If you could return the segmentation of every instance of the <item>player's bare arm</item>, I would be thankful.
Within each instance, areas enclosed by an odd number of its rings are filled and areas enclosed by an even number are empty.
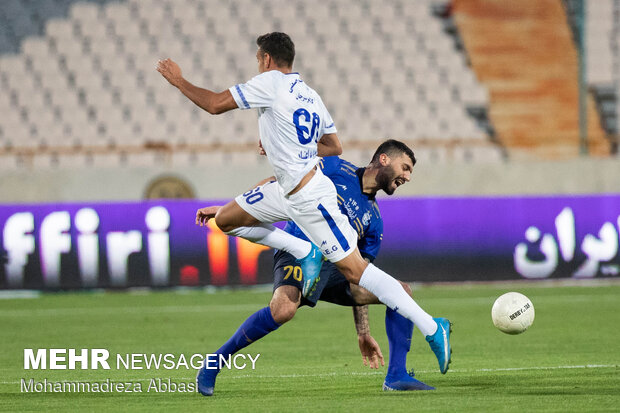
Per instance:
[[[380,364],[384,367],[384,358],[377,342],[370,334],[370,330],[368,320],[368,308],[367,304],[362,306],[354,306],[353,309],[354,318],[356,329],[358,336],[358,342],[362,357],[363,364],[370,367],[372,369],[378,369]]]
[[[201,226],[206,226],[209,220],[214,218],[218,211],[223,206],[210,206],[202,208],[197,210],[195,224]]]
[[[350,283],[351,294],[357,303],[361,305],[376,304],[380,304],[381,302],[376,296],[364,288],[356,284]],[[408,295],[412,295],[412,291],[410,286],[406,283],[402,281],[398,280],[401,285]]]
[[[181,70],[177,63],[168,58],[163,60],[158,61],[156,69],[168,82],[179,89],[185,96],[202,109],[211,114],[220,114],[229,111],[238,107],[229,89],[219,93],[195,86],[184,78]]]
[[[336,133],[331,133],[329,134],[324,134],[317,143],[317,148],[318,156],[323,157],[332,156],[336,156],[342,154],[342,147]]]

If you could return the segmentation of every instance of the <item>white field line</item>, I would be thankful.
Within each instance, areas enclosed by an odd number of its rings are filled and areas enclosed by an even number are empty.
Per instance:
[[[34,290],[0,290],[0,299],[27,299],[40,298],[42,294],[40,291]]]
[[[588,369],[615,368],[620,367],[619,365],[609,364],[587,364],[589,365],[549,366],[545,367],[541,366],[535,367],[504,368],[488,369],[450,369],[448,373],[455,373],[464,374],[476,372],[493,372],[516,371],[552,370],[569,369]],[[386,373],[378,371],[373,371],[371,372],[348,372],[344,373],[340,372],[309,374],[273,375],[272,376],[262,375],[263,376],[249,374],[231,377],[237,379],[254,377],[259,378],[291,378],[314,377],[356,376],[361,376],[382,375]],[[437,370],[415,370],[416,374],[420,373],[422,374],[437,373]]]
[[[588,364],[584,365],[543,366],[507,368],[481,369],[450,369],[448,374],[468,374],[478,372],[503,372],[526,371],[551,370],[578,369],[596,369],[619,368],[620,365],[612,364]],[[368,372],[337,372],[306,374],[293,374],[271,375],[249,374],[235,375],[226,379],[245,379],[249,378],[264,379],[293,378],[307,378],[316,377],[320,378],[331,377],[360,376],[383,376],[385,373],[381,371],[372,371]],[[116,382],[126,381],[143,382],[149,381],[153,378],[129,379],[125,378],[107,378],[111,381]],[[416,373],[428,374],[438,372],[435,370],[416,370]],[[194,380],[195,376],[191,377],[175,377],[170,379],[177,380]],[[89,381],[93,382],[106,380],[105,378],[97,380],[90,379],[86,380],[82,379],[68,380],[63,381]],[[0,381],[0,384],[20,384],[22,381]]]

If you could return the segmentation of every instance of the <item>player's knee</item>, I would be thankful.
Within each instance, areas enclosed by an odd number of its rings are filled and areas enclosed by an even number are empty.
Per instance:
[[[296,312],[296,307],[285,307],[282,306],[271,309],[274,320],[279,324],[283,324],[291,320],[295,316]]]
[[[345,268],[347,269],[341,270],[341,272],[347,280],[348,281],[358,286],[361,278],[361,274],[360,272],[350,268]]]
[[[358,285],[360,281],[362,275],[368,265],[359,255],[359,259],[355,259],[349,256],[349,257],[335,263],[338,269],[349,282]]]
[[[297,304],[290,302],[285,303],[281,302],[275,302],[273,299],[270,303],[270,309],[273,317],[275,321],[279,324],[283,324],[291,320],[295,316],[297,309]]]

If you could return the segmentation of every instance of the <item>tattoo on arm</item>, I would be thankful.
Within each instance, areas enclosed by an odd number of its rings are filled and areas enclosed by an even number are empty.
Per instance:
[[[358,336],[370,334],[369,324],[368,319],[368,305],[361,306],[353,306],[353,310],[355,325],[357,332]]]

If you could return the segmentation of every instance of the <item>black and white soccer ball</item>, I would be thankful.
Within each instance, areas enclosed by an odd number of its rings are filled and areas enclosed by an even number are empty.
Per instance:
[[[505,333],[514,335],[522,333],[530,327],[534,321],[535,315],[534,307],[530,299],[521,293],[515,292],[509,292],[498,297],[494,303],[491,311],[493,323],[499,330]]]

